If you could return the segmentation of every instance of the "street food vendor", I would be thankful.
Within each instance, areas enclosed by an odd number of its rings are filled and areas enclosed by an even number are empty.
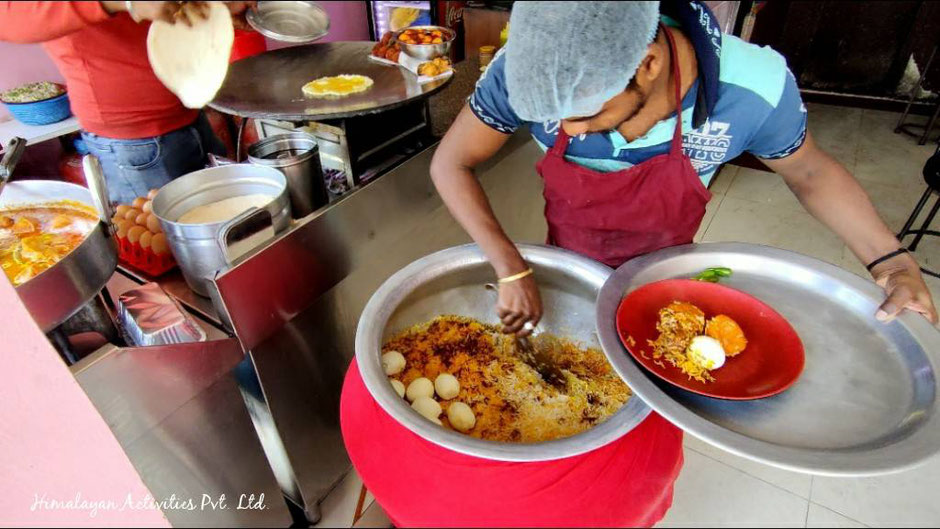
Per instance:
[[[806,127],[807,116],[795,81],[780,54],[721,33],[712,13],[699,2],[515,2],[508,41],[481,77],[471,98],[436,150],[431,169],[432,179],[450,211],[484,251],[501,282],[497,311],[507,332],[528,333],[543,314],[536,278],[500,226],[472,170],[494,155],[516,129],[525,125],[546,154],[535,167],[543,179],[549,242],[615,267],[640,254],[693,241],[710,196],[707,186],[721,165],[747,150],[781,175],[808,211],[842,237],[887,293],[877,317],[887,321],[903,310],[915,311],[934,322],[938,316],[916,263],[879,218],[866,194],[844,167],[816,146]],[[364,482],[397,526],[651,526],[661,519],[672,503],[673,484],[682,466],[682,432],[654,412],[623,437],[587,453],[559,460],[518,463],[487,460],[449,451],[420,438],[390,418],[368,394],[353,362],[345,382],[340,413],[347,449]]]
[[[182,175],[205,167],[208,153],[224,154],[224,147],[214,134],[205,115],[198,110],[188,109],[156,77],[149,63],[146,44],[150,21],[158,20],[188,24],[191,17],[203,16],[203,2],[146,1],[0,2],[0,40],[18,43],[41,43],[66,80],[71,108],[82,128],[82,137],[90,152],[100,159],[112,202],[126,203]],[[225,2],[233,14],[243,13],[249,2]]]
[[[516,4],[512,14],[509,40],[480,79],[468,103],[439,145],[430,168],[434,183],[451,212],[484,251],[499,277],[520,279],[501,284],[498,312],[509,331],[528,332],[540,318],[542,309],[535,278],[526,274],[529,267],[500,227],[472,170],[495,154],[515,130],[525,125],[546,154],[535,167],[543,179],[549,242],[616,267],[635,256],[693,241],[711,195],[706,188],[721,164],[749,151],[781,176],[808,212],[840,236],[886,292],[886,298],[876,316],[887,321],[906,308],[937,322],[937,312],[916,262],[882,221],[863,189],[841,164],[817,146],[807,128],[807,115],[795,80],[781,54],[721,33],[717,21],[702,2],[663,2],[661,15],[655,2],[526,2]]]

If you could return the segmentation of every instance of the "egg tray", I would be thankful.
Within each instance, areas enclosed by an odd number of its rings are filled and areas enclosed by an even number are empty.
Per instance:
[[[176,262],[171,253],[160,255],[155,254],[150,248],[144,248],[137,242],[132,243],[125,237],[116,237],[118,245],[118,257],[121,262],[147,274],[153,277],[159,276],[171,270],[176,267]]]

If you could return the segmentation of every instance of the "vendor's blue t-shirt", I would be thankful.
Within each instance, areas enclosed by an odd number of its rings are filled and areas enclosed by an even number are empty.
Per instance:
[[[760,47],[720,32],[713,16],[702,4],[693,2],[685,4],[695,16],[692,23],[679,23],[664,17],[665,22],[679,25],[692,42],[699,60],[699,77],[683,99],[683,148],[704,183],[708,184],[719,166],[746,151],[762,158],[782,158],[797,150],[806,138],[806,112],[794,78],[781,55],[768,47]],[[580,135],[572,139],[566,151],[567,160],[592,169],[608,172],[627,168],[668,151],[676,122],[675,113],[657,124],[645,135],[629,143],[617,130]],[[497,131],[510,134],[523,125],[528,125],[531,134],[544,151],[554,144],[560,122],[526,123],[519,119],[509,104],[505,78],[505,57],[500,51],[480,78],[469,100],[470,109],[483,122]]]

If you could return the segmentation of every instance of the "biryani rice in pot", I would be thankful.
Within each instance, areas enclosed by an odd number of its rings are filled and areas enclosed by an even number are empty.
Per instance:
[[[567,378],[561,389],[547,382],[518,354],[512,337],[500,333],[493,295],[483,285],[493,280],[491,268],[474,244],[441,251],[419,260],[400,271],[379,288],[364,311],[357,335],[357,356],[364,381],[380,405],[404,426],[433,443],[467,454],[499,460],[530,461],[557,459],[590,451],[621,437],[646,417],[650,409],[638,399],[631,399],[631,391],[613,370],[599,346],[594,329],[594,300],[610,269],[595,262],[557,248],[521,245],[525,256],[535,270],[545,308],[540,339],[550,344],[549,355]]]

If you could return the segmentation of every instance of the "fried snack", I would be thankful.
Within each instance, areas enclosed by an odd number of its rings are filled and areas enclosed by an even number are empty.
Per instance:
[[[442,31],[437,29],[430,30],[426,29],[419,29],[411,28],[405,30],[398,36],[398,40],[410,44],[436,44],[443,43],[444,39],[444,35]]]
[[[725,315],[716,315],[707,322],[705,329],[705,334],[719,341],[723,348],[727,357],[732,357],[742,352],[747,347],[747,340],[740,326],[731,318]]]
[[[450,60],[446,57],[438,57],[422,64],[418,68],[418,74],[423,76],[432,77],[439,75],[451,69],[451,65]]]
[[[538,442],[574,435],[603,422],[623,406],[631,396],[630,390],[615,373],[600,350],[582,348],[566,340],[556,339],[550,354],[566,376],[567,388],[564,392],[542,380],[536,371],[518,357],[511,338],[500,333],[497,327],[457,316],[441,316],[427,323],[410,328],[395,336],[383,346],[383,352],[400,351],[406,358],[406,368],[398,378],[406,386],[421,377],[434,380],[442,373],[449,373],[459,380],[459,392],[455,399],[469,406],[476,418],[475,424],[465,434],[481,439],[511,442]],[[445,427],[457,430],[446,415],[439,418]]]
[[[391,42],[392,32],[386,32],[380,41],[373,46],[371,54],[376,57],[387,59],[397,62],[401,50],[400,45],[397,41]]]

